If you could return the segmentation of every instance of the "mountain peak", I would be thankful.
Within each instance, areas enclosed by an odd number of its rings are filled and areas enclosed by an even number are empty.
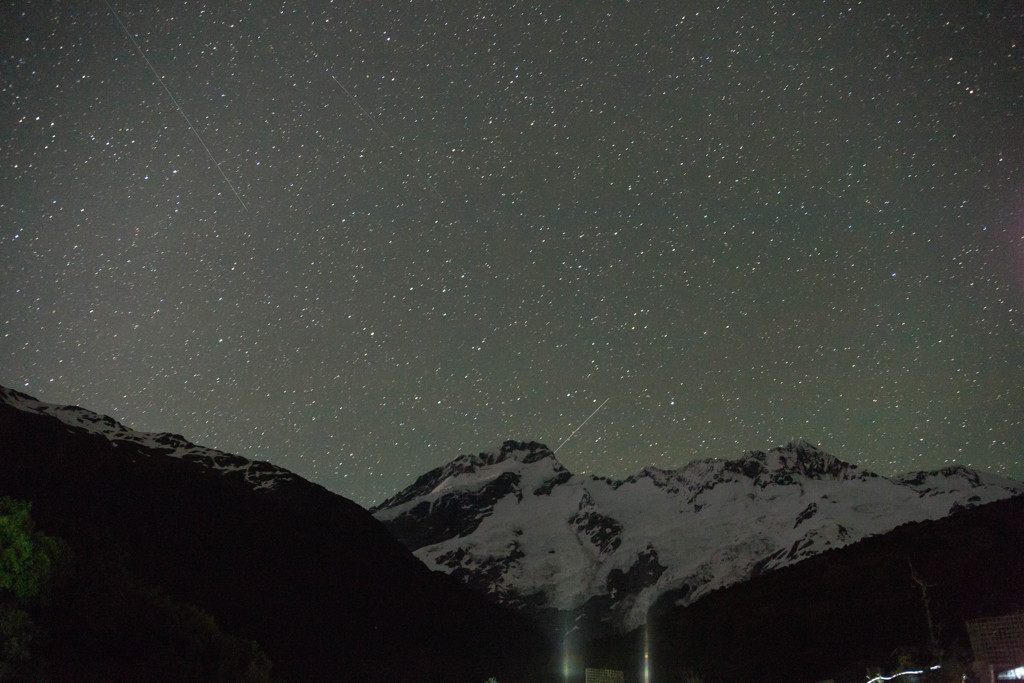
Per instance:
[[[792,440],[778,450],[784,450],[796,452],[813,453],[825,453],[821,449],[802,438],[799,437]]]
[[[858,475],[857,466],[840,460],[816,446],[802,439],[794,439],[784,446],[774,448],[767,452],[761,451],[750,451],[737,461],[732,461],[733,468],[738,469],[751,478],[771,480],[776,483],[784,483],[779,479],[790,479],[796,475],[818,479],[843,479]]]
[[[535,441],[523,442],[512,440],[507,440],[502,443],[494,462],[499,462],[508,459],[512,459],[527,464],[541,460],[546,458],[555,459],[554,453],[544,444]]]
[[[462,454],[445,464],[429,471],[418,478],[414,483],[378,505],[370,508],[371,512],[378,515],[389,509],[396,515],[403,504],[413,500],[435,499],[461,489],[477,489],[483,486],[492,488],[499,483],[504,487],[513,480],[519,482],[519,472],[528,465],[548,461],[550,468],[556,472],[568,472],[556,459],[553,452],[544,444],[534,441],[505,440],[498,450],[476,454]]]

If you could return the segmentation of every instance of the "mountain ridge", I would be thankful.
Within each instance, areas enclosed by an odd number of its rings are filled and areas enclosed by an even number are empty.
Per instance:
[[[958,466],[888,478],[844,461],[801,439],[768,451],[749,451],[735,460],[712,458],[693,461],[673,471],[649,466],[621,480],[571,473],[544,444],[509,440],[494,451],[459,457],[429,472],[370,511],[430,568],[449,573],[500,602],[552,621],[574,620],[596,631],[624,632],[645,623],[649,610],[692,603],[705,594],[909,522],[940,518],[962,509],[1024,493],[1024,484],[993,474]]]
[[[76,429],[106,438],[113,443],[139,445],[152,455],[164,455],[195,463],[226,474],[239,475],[256,490],[275,488],[280,482],[301,479],[297,475],[286,469],[265,461],[253,460],[212,448],[197,445],[189,441],[183,435],[167,432],[140,432],[127,427],[111,417],[99,414],[76,405],[62,405],[46,403],[20,391],[0,386],[0,402],[28,413],[52,417],[60,421],[70,429]]]

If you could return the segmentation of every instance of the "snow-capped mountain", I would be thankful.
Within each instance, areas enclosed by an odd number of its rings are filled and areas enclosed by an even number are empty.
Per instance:
[[[501,602],[540,615],[581,620],[593,627],[624,632],[645,623],[649,609],[689,604],[709,592],[911,522],[941,518],[953,512],[1024,493],[1024,483],[958,466],[889,479],[846,463],[801,440],[767,452],[753,451],[736,460],[709,459],[692,462],[675,471],[649,467],[622,481],[569,472],[544,444],[506,441],[497,452],[461,456],[423,475],[412,485],[370,511],[429,567],[452,575]]]
[[[297,475],[285,469],[264,461],[255,461],[236,455],[194,444],[177,434],[139,432],[126,427],[109,416],[101,415],[77,406],[66,406],[46,403],[28,395],[0,385],[0,402],[22,411],[56,418],[65,424],[69,430],[80,431],[103,437],[116,446],[120,444],[130,444],[140,447],[147,455],[173,457],[199,464],[227,475],[243,477],[254,489],[274,489],[280,482],[298,479]]]

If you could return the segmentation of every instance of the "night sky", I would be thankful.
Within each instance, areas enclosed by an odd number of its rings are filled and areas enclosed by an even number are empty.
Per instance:
[[[557,454],[571,470],[621,477],[648,464],[676,468],[695,458],[734,457],[802,437],[843,459],[885,474],[961,463],[1024,479],[1024,22],[1020,3],[846,2],[571,2],[559,3],[379,2],[47,2],[6,2],[0,17],[0,359],[0,382],[49,402],[78,404],[144,431],[175,431],[200,444],[280,464],[362,504],[373,504],[460,453],[493,449],[507,437],[558,445],[609,399]]]

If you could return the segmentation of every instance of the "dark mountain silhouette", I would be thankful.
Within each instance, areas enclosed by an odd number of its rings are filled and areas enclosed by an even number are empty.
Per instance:
[[[90,544],[99,539],[118,555],[118,561],[138,582],[209,613],[226,634],[257,642],[272,662],[274,678],[297,681],[437,681],[534,680],[532,673],[547,666],[547,640],[527,619],[478,597],[449,577],[429,571],[360,506],[276,467],[257,467],[236,456],[221,454],[229,467],[218,469],[203,461],[165,455],[151,443],[183,441],[178,437],[110,440],[100,431],[16,406],[25,396],[4,389],[5,402],[0,400],[0,495],[30,501],[38,528],[68,541],[79,562],[90,555]],[[127,679],[155,670],[144,651],[118,662],[94,662],[96,654],[49,642],[52,659],[66,669],[52,671],[52,680]],[[251,471],[269,468],[277,475],[272,486],[254,482]],[[68,408],[85,424],[104,419],[77,408]],[[124,638],[125,633],[110,633],[109,639]],[[117,651],[97,642],[101,652]]]

